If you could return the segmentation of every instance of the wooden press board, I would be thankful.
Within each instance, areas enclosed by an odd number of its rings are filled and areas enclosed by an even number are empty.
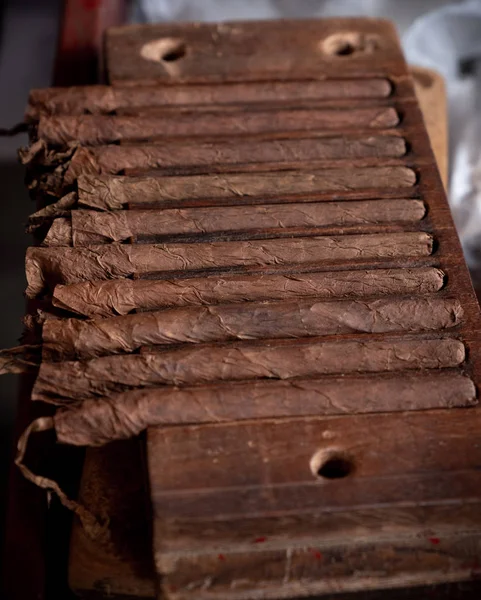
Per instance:
[[[476,531],[478,505],[475,503],[460,510],[454,520],[452,516],[452,510],[444,507],[425,509],[420,505],[409,511],[387,507],[385,512],[381,511],[367,514],[357,511],[357,515],[361,515],[360,520],[355,518],[356,512],[340,511],[338,527],[333,519],[329,518],[330,525],[319,516],[320,522],[315,520],[311,515],[303,522],[301,517],[297,527],[294,527],[295,535],[301,537],[300,550],[302,569],[306,569],[311,580],[321,577],[316,569],[327,568],[324,554],[328,556],[327,564],[337,564],[336,544],[315,535],[313,540],[309,530],[315,522],[319,523],[319,530],[335,532],[335,538],[342,523],[349,537],[349,545],[359,533],[358,529],[363,525],[367,527],[357,539],[358,548],[361,554],[357,557],[354,552],[344,562],[348,569],[355,569],[356,563],[371,552],[373,563],[379,564],[381,559],[396,556],[397,563],[401,565],[400,572],[393,574],[371,574],[366,578],[354,578],[347,573],[341,571],[339,579],[346,582],[338,584],[339,589],[367,589],[392,585],[399,586],[463,579],[469,578],[473,571],[473,554],[463,548],[467,539],[463,537],[465,531]],[[99,581],[103,580],[105,588],[115,593],[143,597],[152,597],[154,586],[148,570],[143,571],[143,575],[139,576],[141,563],[145,567],[145,559],[138,562],[139,556],[145,556],[143,552],[135,557],[124,546],[122,551],[112,548],[107,551],[92,546],[91,542],[85,539],[80,529],[76,527],[73,534],[71,564],[71,586],[78,591],[93,589],[99,589]],[[244,522],[241,527],[217,532],[218,537],[213,543],[212,550],[205,550],[206,540],[200,539],[200,556],[199,577],[205,577],[206,570],[217,572],[225,569],[229,559],[227,553],[215,551],[224,543],[244,544],[244,554],[252,553],[254,547],[256,560],[261,564],[266,560],[271,561],[265,572],[273,572],[274,586],[279,580],[277,566],[282,572],[282,586],[288,595],[309,593],[330,591],[317,584],[312,588],[301,589],[296,582],[285,581],[285,550],[279,551],[279,522],[273,517],[270,522],[266,521],[262,524],[263,530],[259,531],[258,522],[252,521],[252,529],[248,528]],[[378,431],[385,429],[387,445],[391,439],[403,447],[407,444],[405,435],[412,436],[412,431],[419,427],[427,431],[428,445],[432,452],[443,441],[446,430],[445,418],[449,420],[449,431],[459,429],[460,435],[469,444],[475,444],[476,424],[473,419],[473,437],[471,441],[463,417],[459,423],[450,417],[441,415],[439,422],[433,415],[425,422],[413,416],[416,426],[406,425],[397,439],[399,418],[395,415],[385,420],[368,417],[352,419],[352,429],[344,430],[344,421],[339,421],[340,437],[356,439],[362,431],[372,430],[374,439]],[[172,586],[168,593],[176,598],[176,577],[181,577],[180,572],[191,573],[196,559],[189,563],[189,559],[182,556],[182,544],[183,540],[178,531],[168,531],[164,537],[162,529],[163,525],[157,525],[157,536],[156,540],[157,560],[161,570],[165,568],[165,556],[173,556],[171,564],[173,573],[168,575],[165,584]],[[433,120],[434,107],[440,104],[432,102],[425,117],[444,182],[446,175],[446,159],[445,112],[438,108],[442,117],[440,121]],[[88,484],[89,474],[100,461],[99,456],[115,455],[115,451],[106,449],[101,451],[89,451],[84,478],[82,497],[87,504],[93,496]],[[148,79],[159,72],[146,68],[146,72],[127,70],[127,74],[121,72],[125,61],[121,55],[116,57],[118,69],[111,62],[111,69],[114,79],[127,78],[123,83],[128,83],[128,77],[139,74]],[[213,594],[206,593],[204,597],[244,597],[242,589],[233,592],[230,588]],[[448,266],[452,257],[460,252],[455,242],[450,242],[450,235],[446,236],[446,244],[451,245],[447,257],[445,252],[442,257]],[[120,44],[120,48],[131,48],[129,44],[145,44],[140,29],[129,41],[130,31],[126,38],[128,43]],[[427,95],[433,88],[427,85],[426,73],[418,73],[415,79],[419,84],[417,91],[423,90]],[[252,432],[242,425],[235,437],[238,444],[252,436]],[[454,285],[466,286],[467,302],[471,303],[471,294],[468,281],[461,272],[461,282],[454,281]],[[437,225],[438,229],[446,225],[452,228],[449,216],[443,210]],[[369,541],[374,529],[376,533],[376,543],[373,547],[359,546],[359,540]],[[186,598],[191,593],[200,598],[205,590],[200,591],[190,583],[191,588],[185,592]],[[438,462],[434,463],[436,469],[440,469],[449,455],[450,449],[446,455],[439,453]],[[379,536],[379,529],[375,523],[389,523],[391,528]],[[288,425],[280,438],[291,439],[295,435]],[[424,188],[424,194],[433,195],[433,205],[437,202],[438,193],[429,188]],[[403,457],[401,452],[400,459],[401,463],[408,458],[413,465],[419,453]],[[102,489],[102,470],[97,470],[96,484]],[[189,536],[189,529],[185,529],[185,545],[191,547],[192,540]],[[469,559],[461,562],[457,555],[459,551],[468,553]],[[429,159],[429,151],[422,142],[420,148],[424,156]],[[118,504],[112,501],[115,495],[110,486],[110,498],[109,503],[112,508]],[[185,564],[176,574],[176,561],[186,560]],[[402,495],[404,486],[393,488],[396,497]],[[312,432],[302,430],[302,440],[308,439]],[[268,597],[279,597],[277,591],[267,590]],[[396,551],[393,545],[393,534],[398,541],[399,547]],[[232,471],[238,468],[236,461],[229,465]],[[307,565],[302,562],[306,556],[313,562]],[[349,529],[353,522],[357,523],[354,533]],[[435,176],[429,176],[432,185],[440,185],[435,183]],[[307,547],[302,540],[302,536],[310,540]],[[106,465],[106,470],[112,478],[111,469]],[[396,445],[394,453],[397,456],[399,450]],[[119,533],[125,541],[129,537]],[[360,445],[366,444],[364,440],[359,439]],[[117,34],[122,40],[122,30]],[[427,160],[426,170],[429,170],[429,160]],[[424,468],[426,464],[420,462],[420,467]],[[401,559],[407,555],[405,564]],[[159,476],[164,477],[165,469]],[[111,49],[111,57],[116,56]],[[439,79],[434,78],[437,86]],[[407,487],[413,486],[412,480]],[[302,460],[308,460],[307,454]],[[310,65],[303,65],[308,70]],[[453,268],[458,264],[455,260]],[[324,424],[320,425],[324,432]],[[184,597],[181,591],[179,597]],[[165,553],[166,545],[169,550]]]

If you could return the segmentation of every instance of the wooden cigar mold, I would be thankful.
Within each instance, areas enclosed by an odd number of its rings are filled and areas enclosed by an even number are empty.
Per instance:
[[[481,559],[481,414],[476,406],[481,373],[480,314],[425,125],[395,31],[389,22],[367,19],[130,26],[107,31],[106,40],[109,86],[33,90],[27,111],[32,145],[22,151],[31,193],[43,202],[28,224],[39,242],[26,253],[27,297],[47,307],[32,330],[42,344],[42,359],[31,398],[58,405],[53,421],[59,442],[95,447],[117,439],[106,448],[88,450],[79,501],[94,514],[107,511],[117,532],[106,545],[90,537],[76,521],[71,541],[70,586],[84,598],[164,598],[168,600],[231,600],[330,597],[357,592],[360,598],[381,590],[469,581],[477,576]],[[147,429],[147,483],[142,490],[138,439],[125,440]],[[144,505],[150,492],[154,566],[149,563],[149,523]]]

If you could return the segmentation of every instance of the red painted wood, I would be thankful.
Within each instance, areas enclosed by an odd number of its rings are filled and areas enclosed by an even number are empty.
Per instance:
[[[125,19],[127,4],[125,0],[65,0],[56,61],[54,72],[54,84],[58,86],[93,84],[103,81],[103,33],[107,27],[122,24]]]

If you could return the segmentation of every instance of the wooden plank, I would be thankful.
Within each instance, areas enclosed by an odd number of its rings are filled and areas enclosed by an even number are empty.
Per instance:
[[[74,523],[70,545],[69,582],[73,591],[83,597],[84,590],[89,589],[90,597],[109,597],[155,598],[154,574],[151,556],[151,536],[147,494],[144,485],[143,442],[137,438],[113,443],[103,448],[88,450],[83,471],[79,500],[95,514],[108,516],[114,534],[108,543],[101,543],[89,537],[81,527]]]
[[[462,526],[464,510],[470,512],[470,503],[446,520],[446,503],[455,504],[468,497],[479,502],[478,445],[480,411],[472,410],[467,420],[463,410],[431,413],[403,413],[402,419],[393,414],[285,420],[153,429],[149,432],[150,473],[155,515],[156,566],[163,577],[163,589],[171,598],[217,598],[228,594],[234,598],[262,597],[273,598],[329,592],[334,585],[337,591],[396,586],[469,578],[472,563],[480,559],[476,544],[468,540],[479,539],[479,510],[473,511]],[[415,515],[423,514],[422,506],[429,506],[429,523]],[[372,573],[372,563],[383,564],[382,573]],[[316,563],[311,548],[326,558]],[[391,519],[388,512],[396,507],[397,519]],[[343,529],[343,510],[347,519]]]
[[[111,82],[126,85],[135,85],[139,82],[235,82],[241,81],[318,79],[321,72],[323,78],[363,74],[366,78],[387,69],[395,76],[403,59],[394,28],[389,22],[375,19],[336,19],[319,20],[236,22],[218,24],[176,23],[121,27],[108,30],[106,38],[107,65]]]

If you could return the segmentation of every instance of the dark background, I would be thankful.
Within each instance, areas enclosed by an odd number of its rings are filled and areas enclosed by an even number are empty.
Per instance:
[[[0,128],[8,128],[22,121],[29,89],[35,87],[44,87],[51,84],[59,23],[61,0],[0,0]],[[24,312],[23,292],[25,288],[24,268],[24,254],[30,238],[24,234],[24,224],[33,207],[23,183],[24,173],[17,160],[17,148],[27,142],[26,134],[13,137],[0,137],[0,349],[15,346],[22,332],[22,319]],[[17,376],[1,376],[0,384],[0,541],[3,537],[4,511],[8,474],[13,439],[12,430],[16,412]]]

